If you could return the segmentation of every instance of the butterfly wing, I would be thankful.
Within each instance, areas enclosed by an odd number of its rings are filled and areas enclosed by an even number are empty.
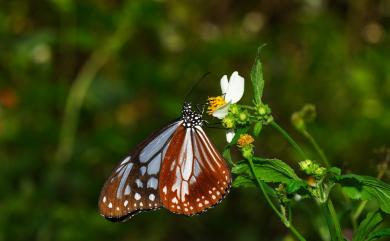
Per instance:
[[[143,210],[159,209],[162,204],[158,194],[159,177],[161,164],[173,135],[178,127],[181,126],[182,121],[175,121],[153,134],[137,146],[133,152],[128,156],[115,168],[102,189],[99,199],[99,206],[100,214],[111,221],[122,221],[132,217],[137,213]]]
[[[160,173],[160,179],[159,188],[160,200],[163,206],[172,212],[190,216],[202,212],[219,203],[228,192],[231,184],[231,175],[226,163],[209,139],[201,127],[187,128],[179,126],[168,146]]]

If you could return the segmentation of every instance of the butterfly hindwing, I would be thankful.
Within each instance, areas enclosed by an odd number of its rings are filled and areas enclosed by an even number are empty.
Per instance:
[[[223,158],[216,149],[200,126],[190,128],[179,127],[173,136],[164,159],[160,174],[159,192],[161,201],[163,206],[172,212],[187,215],[193,215],[204,211],[220,202],[229,190],[231,182],[230,172]]]
[[[136,147],[132,154],[126,157],[114,170],[106,182],[101,192],[99,200],[99,207],[101,215],[112,221],[120,221],[128,219],[140,211],[161,208],[161,203],[158,191],[159,177],[162,160],[173,134],[182,121],[176,121],[163,128],[159,131],[152,135]]]

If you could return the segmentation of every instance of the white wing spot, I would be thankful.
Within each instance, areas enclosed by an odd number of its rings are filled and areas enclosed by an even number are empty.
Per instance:
[[[175,196],[172,200],[173,203],[177,204],[178,202],[177,198]]]
[[[164,194],[167,194],[167,188],[168,187],[164,186],[163,191]]]
[[[138,188],[143,188],[143,184],[141,180],[140,179],[136,179],[136,181],[135,181],[137,185]]]
[[[209,202],[210,201],[206,200],[204,202],[205,205],[209,204]]]
[[[140,203],[140,207],[143,207],[143,203],[141,201]]]
[[[216,199],[216,196],[214,195],[212,195],[212,199]]]
[[[207,192],[210,194],[212,194],[212,191],[210,190]]]
[[[218,194],[216,195],[220,195],[220,192],[219,191],[215,192]]]
[[[112,203],[110,202],[108,206],[110,208],[112,208]]]
[[[140,168],[140,173],[142,177],[146,172],[146,168],[147,167],[143,166]]]
[[[125,208],[128,204],[128,200],[125,200],[124,204]]]
[[[184,208],[184,209],[187,213],[188,209],[188,208]]]
[[[190,206],[190,210],[193,210],[193,206]]]
[[[103,203],[107,202],[106,201],[106,196],[104,196],[103,199]]]
[[[198,206],[201,207],[204,205],[201,203],[199,203]]]
[[[125,189],[124,195],[129,195],[131,191],[131,189],[129,185],[127,184],[126,188]]]
[[[149,196],[149,200],[152,201],[156,200],[155,199],[155,195],[154,194],[150,194]]]
[[[154,177],[150,177],[147,183],[147,188],[152,188],[157,190],[158,183],[158,179]]]
[[[141,195],[139,193],[135,193],[134,198],[137,200],[141,199]]]
[[[135,202],[133,206],[136,207],[137,205]]]
[[[201,200],[198,198],[197,197],[196,202],[199,202]]]
[[[118,207],[116,207],[116,210],[119,211],[121,209]]]

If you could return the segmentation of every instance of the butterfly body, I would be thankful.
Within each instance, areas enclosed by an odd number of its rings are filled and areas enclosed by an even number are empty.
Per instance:
[[[136,146],[133,152],[128,156],[116,167],[103,187],[99,200],[99,207],[101,215],[112,221],[121,221],[130,218],[141,211],[152,210],[163,207],[174,213],[190,216],[204,211],[220,202],[230,189],[231,175],[224,159],[211,142],[202,128],[203,122],[202,115],[192,110],[190,104],[184,103],[181,118],[172,122],[158,131]]]

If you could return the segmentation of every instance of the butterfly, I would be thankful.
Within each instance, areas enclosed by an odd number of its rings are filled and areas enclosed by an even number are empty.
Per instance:
[[[112,172],[102,189],[98,203],[100,214],[110,221],[125,221],[141,211],[155,210],[163,207],[173,213],[190,216],[201,213],[221,202],[228,193],[231,185],[231,173],[224,159],[202,129],[204,122],[200,113],[193,110],[190,103],[185,102],[182,109],[181,117],[155,132],[137,146]]]

